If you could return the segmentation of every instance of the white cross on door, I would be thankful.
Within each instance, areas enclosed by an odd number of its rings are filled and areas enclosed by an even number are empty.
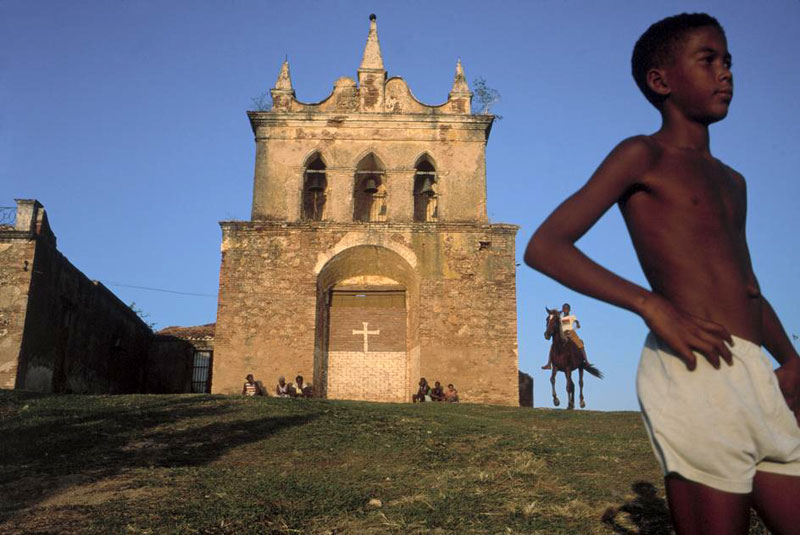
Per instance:
[[[352,332],[353,335],[359,335],[359,334],[363,335],[363,352],[366,353],[368,352],[368,335],[379,335],[381,330],[374,330],[372,331],[368,330],[368,322],[362,322],[363,330],[359,331],[354,329]]]

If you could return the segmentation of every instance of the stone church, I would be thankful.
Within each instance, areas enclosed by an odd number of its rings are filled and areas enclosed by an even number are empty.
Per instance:
[[[319,103],[303,103],[295,98],[288,62],[284,62],[272,92],[272,109],[248,112],[256,143],[252,212],[250,221],[221,221],[222,234],[220,282],[211,389],[216,393],[238,393],[248,372],[271,386],[281,374],[291,382],[298,373],[314,385],[315,395],[328,398],[400,402],[409,401],[420,377],[455,384],[463,401],[519,405],[515,278],[515,237],[518,226],[487,221],[485,150],[494,116],[471,113],[472,95],[459,60],[447,102],[430,106],[417,100],[402,77],[387,77],[373,14],[357,78],[342,77],[334,82],[332,94]]]

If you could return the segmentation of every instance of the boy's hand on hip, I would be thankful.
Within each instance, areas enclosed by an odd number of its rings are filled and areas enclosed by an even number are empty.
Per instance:
[[[791,358],[775,371],[780,389],[789,407],[793,412],[800,426],[800,358]]]
[[[651,294],[643,305],[641,315],[650,329],[670,347],[686,365],[690,372],[696,368],[696,357],[693,351],[699,352],[716,368],[720,368],[720,358],[732,366],[732,357],[730,349],[725,345],[725,341],[732,345],[732,339],[730,334],[724,326],[689,314],[678,309],[667,300],[656,294]]]

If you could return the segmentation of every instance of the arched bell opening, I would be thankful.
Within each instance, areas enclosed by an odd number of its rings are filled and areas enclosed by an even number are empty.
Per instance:
[[[326,167],[320,155],[317,153],[310,157],[304,171],[302,202],[302,219],[312,221],[320,221],[324,218],[327,195],[327,180]]]
[[[431,161],[425,156],[420,158],[415,166],[414,187],[413,191],[414,201],[414,221],[419,222],[429,222],[438,220],[437,177],[435,168]]]
[[[353,194],[354,206],[353,220],[363,222],[386,221],[387,210],[385,176],[384,168],[374,154],[368,154],[357,165]]]

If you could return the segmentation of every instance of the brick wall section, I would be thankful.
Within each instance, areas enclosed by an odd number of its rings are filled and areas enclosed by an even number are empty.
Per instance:
[[[364,307],[336,307],[335,302],[331,309],[329,335],[330,339],[329,346],[329,351],[363,351],[364,336],[360,333],[365,329],[363,323],[367,323],[368,332],[380,331],[376,334],[368,334],[368,345],[369,351],[383,352],[388,351],[406,351],[406,311],[404,305],[400,308]],[[369,299],[372,294],[367,293],[365,299]],[[357,330],[359,334],[353,334]]]
[[[330,399],[342,399],[393,402],[408,401],[406,369],[406,352],[392,352],[332,351],[329,355],[329,381],[326,395]]]
[[[332,363],[325,363],[328,341],[324,336],[324,324],[316,317],[325,296],[318,295],[318,264],[333,255],[325,266],[334,264],[340,256],[363,245],[400,252],[416,259],[412,270],[399,253],[378,258],[365,251],[364,257],[354,256],[349,275],[379,274],[399,281],[410,269],[419,288],[407,287],[406,400],[410,400],[420,373],[431,381],[454,382],[464,401],[518,405],[514,238],[517,227],[509,225],[392,223],[370,224],[320,222],[298,223],[259,221],[255,222],[223,222],[222,259],[212,392],[236,393],[248,372],[272,385],[280,374],[291,378],[298,372],[323,386]]]
[[[67,260],[56,248],[56,238],[50,229],[44,209],[36,201],[18,201],[17,225],[14,231],[0,232],[0,244],[5,245],[0,264],[0,310],[13,311],[14,331],[7,336],[20,340],[18,350],[14,348],[16,342],[3,347],[2,359],[7,360],[17,350],[17,372],[14,387],[45,392],[106,393],[140,392],[143,388],[151,330],[132,310],[101,284],[90,280]],[[21,304],[24,295],[24,324],[20,330]],[[24,260],[28,260],[29,275],[25,275]],[[4,377],[4,388],[9,378]]]

